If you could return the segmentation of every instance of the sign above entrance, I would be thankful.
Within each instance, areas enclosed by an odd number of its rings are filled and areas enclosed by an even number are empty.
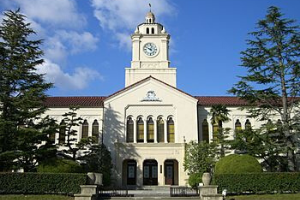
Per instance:
[[[155,101],[160,101],[158,102],[162,101],[157,97],[156,96],[155,92],[153,90],[149,90],[146,95],[147,96],[140,101],[152,101],[150,102]]]

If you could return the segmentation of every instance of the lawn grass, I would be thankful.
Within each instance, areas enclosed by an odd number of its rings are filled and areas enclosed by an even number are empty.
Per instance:
[[[252,195],[234,196],[233,197],[229,196],[225,199],[227,200],[232,200],[230,199],[241,200],[299,200],[300,198],[300,193],[298,194],[282,194],[264,195]]]
[[[74,200],[74,197],[58,195],[0,195],[0,200]]]

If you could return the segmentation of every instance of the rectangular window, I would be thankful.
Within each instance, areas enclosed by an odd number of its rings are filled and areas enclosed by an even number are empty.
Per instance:
[[[133,142],[134,141],[134,137],[132,136],[134,135],[133,132],[134,132],[133,128],[133,124],[127,124],[127,142]]]
[[[163,121],[161,122],[162,121],[158,121],[157,128],[157,136],[158,142],[159,142],[163,143],[164,141],[164,125]]]
[[[170,143],[174,143],[175,141],[175,136],[174,132],[175,134],[174,129],[174,124],[169,124],[168,129],[169,129],[168,132],[169,130],[168,139],[169,144]]]
[[[154,124],[148,124],[148,136],[147,141],[150,142],[154,142]]]
[[[138,130],[137,137],[138,135],[137,140],[139,142],[144,142],[144,124],[142,123],[137,125],[139,126],[137,128]]]
[[[87,138],[88,136],[88,125],[82,125],[82,138]]]

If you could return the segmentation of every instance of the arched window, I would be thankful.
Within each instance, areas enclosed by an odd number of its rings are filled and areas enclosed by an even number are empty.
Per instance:
[[[162,118],[163,117],[159,117],[157,121],[157,138],[158,142],[159,142],[163,143],[164,141],[164,122]]]
[[[137,121],[137,142],[144,142],[144,123],[142,118],[140,116]]]
[[[152,34],[156,33],[155,32],[154,28],[152,28],[151,31]]]
[[[126,138],[126,142],[132,142],[130,143],[134,142],[134,122],[130,116],[127,120],[127,131]]]
[[[241,123],[238,118],[235,123],[235,131],[237,132],[241,130],[242,129],[241,124]]]
[[[172,118],[173,117],[170,117],[167,122],[167,141],[170,143],[174,143],[175,141],[175,135],[174,126],[174,122]]]
[[[219,129],[222,128],[222,121],[216,122],[214,121],[212,122],[213,126],[213,138],[216,139],[217,139],[219,133]]]
[[[207,141],[205,142],[209,143],[209,135],[208,124],[207,119],[204,119],[202,123],[202,134],[203,138],[202,136],[203,141]]]
[[[59,144],[61,144],[65,143],[66,129],[66,124],[63,119],[60,124],[59,133]]]
[[[94,143],[98,143],[99,133],[99,124],[97,120],[95,119],[92,125],[92,136]]]
[[[248,118],[245,123],[245,129],[247,130],[251,129],[251,123]]]
[[[146,28],[146,34],[149,34],[149,28]]]
[[[88,136],[88,128],[89,124],[88,124],[87,120],[84,120],[83,124],[82,125],[82,138],[87,138]]]
[[[154,123],[151,117],[150,117],[147,122],[147,142],[151,143],[152,142],[153,144],[154,140]]]

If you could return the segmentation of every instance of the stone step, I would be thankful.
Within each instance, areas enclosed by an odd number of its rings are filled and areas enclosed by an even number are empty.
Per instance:
[[[145,190],[149,190],[158,191],[156,190],[163,191],[170,191],[170,186],[143,186],[142,189]]]

